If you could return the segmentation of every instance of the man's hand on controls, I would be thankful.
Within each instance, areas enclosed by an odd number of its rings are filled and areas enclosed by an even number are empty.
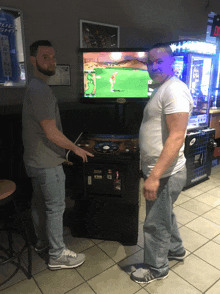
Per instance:
[[[74,165],[72,164],[74,163],[67,160],[63,162],[65,163],[64,164],[70,165]]]
[[[157,191],[159,187],[159,180],[151,177],[149,176],[145,181],[144,183],[143,192],[145,199],[149,201],[155,201],[157,198]]]
[[[81,157],[82,157],[83,161],[84,162],[88,162],[88,160],[87,156],[93,157],[95,156],[91,153],[81,148],[76,146],[73,151],[74,151],[75,154]]]

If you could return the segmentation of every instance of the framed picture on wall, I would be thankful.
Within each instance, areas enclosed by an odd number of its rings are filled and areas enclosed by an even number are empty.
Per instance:
[[[84,20],[80,20],[80,47],[83,48],[118,48],[119,46],[119,30],[120,30],[119,26],[112,25],[94,22]]]
[[[70,79],[70,65],[57,65],[56,67],[56,71],[55,75],[54,75],[50,77],[49,78],[47,82],[48,85],[57,86],[69,86],[71,82]]]

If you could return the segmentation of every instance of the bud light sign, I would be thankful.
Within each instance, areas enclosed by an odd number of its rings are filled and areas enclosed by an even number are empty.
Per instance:
[[[16,33],[14,21],[14,16],[11,14],[3,10],[0,10],[0,83],[4,83],[7,81],[17,81],[19,77],[19,70],[17,58],[16,45]]]

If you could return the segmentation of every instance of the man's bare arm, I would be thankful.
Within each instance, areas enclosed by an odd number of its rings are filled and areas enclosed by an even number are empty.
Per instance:
[[[45,133],[47,137],[47,138],[57,145],[65,149],[71,150],[76,154],[81,157],[82,157],[84,163],[85,162],[87,161],[87,155],[93,157],[93,155],[85,150],[76,146],[73,142],[68,139],[64,134],[57,129],[55,119],[47,119],[40,121],[40,124]]]
[[[169,132],[169,135],[166,141],[160,156],[156,164],[151,173],[147,179],[144,184],[144,195],[147,200],[155,200],[158,187],[159,187],[159,180],[163,174],[169,167],[175,159],[185,139],[185,133],[187,125],[188,119],[188,113],[175,113],[166,116],[166,121]]]

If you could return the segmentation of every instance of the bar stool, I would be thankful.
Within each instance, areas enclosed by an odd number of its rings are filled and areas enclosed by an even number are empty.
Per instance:
[[[16,268],[14,272],[0,284],[1,286],[10,280],[18,271],[20,268],[24,273],[28,279],[32,279],[32,257],[31,246],[29,240],[27,231],[24,222],[23,218],[16,203],[15,199],[16,189],[16,185],[13,181],[7,180],[0,180],[0,219],[3,223],[0,229],[0,233],[4,231],[7,236],[7,246],[0,244],[0,266],[4,267],[5,264],[10,263],[16,266]],[[14,233],[18,232],[18,229],[13,228],[10,224],[12,219],[12,215],[14,217],[17,216],[19,221],[21,225],[20,227],[22,236],[25,242],[21,249],[17,250],[13,247],[14,239]],[[21,265],[21,260],[20,258],[26,247],[28,251],[28,271]]]

